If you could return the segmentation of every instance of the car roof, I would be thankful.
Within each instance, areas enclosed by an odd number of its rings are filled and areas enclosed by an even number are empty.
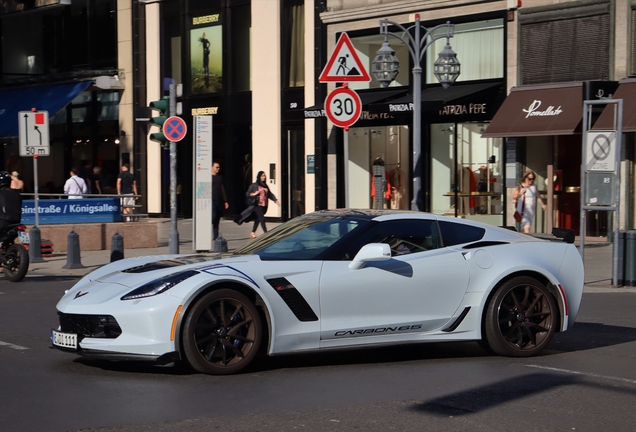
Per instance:
[[[374,209],[355,209],[343,208],[339,209],[321,210],[301,216],[302,219],[314,219],[329,218],[346,217],[368,219],[374,219],[378,218],[387,219],[398,218],[401,216],[411,216],[426,217],[434,219],[438,219],[436,215],[429,213],[408,210],[386,209],[382,209],[378,210]]]

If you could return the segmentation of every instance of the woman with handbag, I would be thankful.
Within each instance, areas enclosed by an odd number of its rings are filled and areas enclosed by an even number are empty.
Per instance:
[[[543,210],[545,210],[546,206],[543,202],[535,184],[536,174],[532,171],[527,171],[524,175],[520,184],[515,189],[513,193],[513,198],[516,203],[515,210],[515,220],[520,216],[520,220],[521,228],[524,233],[529,233],[535,214],[536,200],[538,200],[541,205]]]
[[[250,219],[254,214],[255,218],[254,225],[249,237],[253,239],[257,236],[255,233],[260,222],[263,232],[267,232],[267,228],[265,222],[265,216],[268,206],[268,202],[270,199],[280,206],[279,201],[269,189],[266,182],[267,177],[263,171],[259,171],[256,178],[256,182],[252,183],[249,187],[246,193],[246,203],[248,206],[235,221],[240,225]]]

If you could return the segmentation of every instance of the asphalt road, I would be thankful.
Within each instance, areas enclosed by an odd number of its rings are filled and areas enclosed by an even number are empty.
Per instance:
[[[72,355],[49,349],[50,328],[57,326],[55,303],[76,279],[40,277],[16,285],[0,279],[0,431],[214,431],[403,431],[407,430],[454,431],[600,431],[632,431],[636,422],[636,335],[636,293],[585,293],[576,329],[556,336],[547,352],[536,358],[514,359],[491,356],[474,343],[434,344],[264,358],[242,375],[217,377],[194,374],[182,369],[131,363],[88,363]]]

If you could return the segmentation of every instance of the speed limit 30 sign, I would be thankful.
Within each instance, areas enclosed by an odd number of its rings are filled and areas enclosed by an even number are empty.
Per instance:
[[[362,103],[358,94],[353,90],[348,88],[346,84],[336,89],[329,94],[325,101],[325,108],[327,117],[337,126],[346,130],[358,120],[361,113]]]

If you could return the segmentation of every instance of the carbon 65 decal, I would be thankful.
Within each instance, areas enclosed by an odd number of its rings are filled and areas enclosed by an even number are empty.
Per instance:
[[[408,325],[392,327],[383,327],[367,329],[347,330],[335,332],[335,336],[354,336],[358,335],[379,334],[386,333],[405,332],[411,330],[417,330],[422,328],[422,324],[417,324],[413,325]]]

